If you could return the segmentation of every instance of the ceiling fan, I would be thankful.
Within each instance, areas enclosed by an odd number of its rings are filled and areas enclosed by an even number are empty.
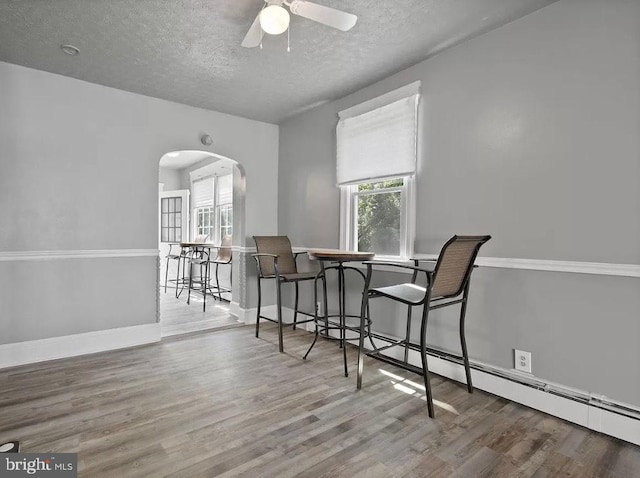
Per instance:
[[[357,20],[356,15],[303,0],[264,0],[265,4],[248,31],[241,45],[242,47],[251,48],[256,47],[261,44],[264,33],[275,35],[285,32],[289,26],[290,14],[284,6],[288,7],[291,13],[343,31],[348,31],[354,26]]]

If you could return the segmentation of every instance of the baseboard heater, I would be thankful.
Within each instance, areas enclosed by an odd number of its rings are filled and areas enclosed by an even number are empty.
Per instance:
[[[557,384],[551,384],[542,380],[522,374],[476,362],[470,361],[470,368],[503,379],[582,404],[598,408],[635,420],[640,421],[640,409],[611,400],[605,397],[578,390],[574,390]],[[462,358],[454,354],[427,346],[427,355],[459,365],[464,366]],[[387,355],[372,353],[371,357],[390,364],[395,365],[401,361]],[[373,333],[371,337],[381,340],[389,341],[389,337]],[[420,367],[412,366],[412,372],[422,375]]]

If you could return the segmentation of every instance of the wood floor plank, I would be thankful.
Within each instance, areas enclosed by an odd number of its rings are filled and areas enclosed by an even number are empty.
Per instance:
[[[343,377],[342,352],[335,342],[318,341],[309,360],[301,360],[313,337],[305,331],[285,331],[285,354],[278,353],[276,327],[265,323],[258,339],[249,326],[166,339],[159,344],[0,370],[0,440],[20,439],[25,452],[78,452],[79,477],[280,477],[426,477],[473,476],[510,477],[593,476],[614,478],[640,476],[640,448],[585,429],[478,390],[469,395],[464,386],[435,375],[432,382],[437,418],[429,419],[420,376],[366,358],[364,388],[355,390],[355,348],[347,347],[351,377]]]
[[[187,290],[183,291],[177,299],[175,295],[175,289],[168,289],[166,294],[163,287],[161,287],[160,298],[160,323],[162,336],[166,337],[208,330],[237,327],[242,325],[237,319],[229,314],[228,302],[216,299],[208,295],[204,312],[202,294],[198,293],[192,294],[190,304],[187,304]],[[223,299],[230,299],[230,294],[223,294]]]

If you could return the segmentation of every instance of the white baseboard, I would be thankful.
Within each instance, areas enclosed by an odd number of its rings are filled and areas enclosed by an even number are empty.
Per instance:
[[[234,316],[240,321],[246,323],[245,320],[249,309],[245,309],[241,308],[238,302],[231,301],[229,307],[229,313]]]
[[[474,387],[502,397],[582,426],[635,444],[640,445],[640,420],[615,413],[586,403],[582,403],[500,377],[478,370],[472,370],[472,379]],[[435,373],[461,382],[466,383],[463,366],[437,357],[429,357],[429,368]]]
[[[22,365],[88,354],[152,343],[161,341],[160,323],[154,323],[135,326],[103,330],[78,334],[0,345],[0,369]]]
[[[256,321],[257,308],[244,309],[240,308],[239,304],[231,301],[229,313],[237,317],[238,320],[248,325],[254,325]],[[261,307],[261,315],[275,319],[277,316],[277,305],[269,305]],[[286,307],[282,307],[283,321],[285,323],[292,322],[294,313],[293,309]]]
[[[609,411],[594,407],[590,407],[590,420],[592,417],[594,426],[591,426],[591,421],[588,427],[592,429],[640,446],[640,420],[634,420],[624,416]],[[599,424],[599,428],[595,427]]]

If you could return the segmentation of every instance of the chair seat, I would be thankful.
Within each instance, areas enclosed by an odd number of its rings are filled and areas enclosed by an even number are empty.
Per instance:
[[[306,280],[315,279],[317,275],[317,272],[302,272],[298,273],[282,274],[280,276],[282,280],[286,281],[291,282]]]
[[[401,284],[371,289],[370,294],[372,297],[379,296],[383,296],[398,300],[402,302],[415,305],[424,302],[426,294],[426,289],[423,287],[416,284],[408,283]]]
[[[214,259],[215,260],[211,260],[207,261],[210,262],[212,264],[229,264],[233,261],[230,259],[226,260],[222,260]]]
[[[281,281],[292,282],[306,280],[315,279],[317,275],[317,272],[303,272],[299,273],[280,274]],[[264,279],[275,279],[276,277],[274,274],[269,276],[263,276]]]

